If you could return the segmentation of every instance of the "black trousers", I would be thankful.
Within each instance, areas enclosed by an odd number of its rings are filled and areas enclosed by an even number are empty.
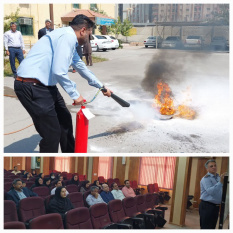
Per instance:
[[[200,225],[201,229],[215,229],[217,223],[219,212],[219,206],[216,205],[208,202],[201,201],[201,202],[199,206],[200,221]]]
[[[15,80],[14,87],[15,92],[18,98],[24,107],[31,116],[34,123],[36,129],[42,138],[39,145],[41,153],[58,153],[59,143],[63,153],[74,153],[74,141],[72,121],[71,115],[66,106],[63,98],[58,90],[57,86],[45,86],[41,84],[34,83],[28,82],[23,82]]]

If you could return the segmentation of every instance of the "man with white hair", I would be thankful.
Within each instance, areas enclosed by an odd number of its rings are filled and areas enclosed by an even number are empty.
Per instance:
[[[46,35],[52,31],[54,30],[51,28],[52,21],[50,19],[46,19],[45,22],[45,27],[39,30],[38,33],[38,39],[39,39],[45,35]]]
[[[219,211],[219,207],[221,203],[222,197],[222,190],[225,173],[219,176],[216,172],[217,168],[215,160],[211,159],[205,163],[205,169],[206,167],[208,173],[202,178],[200,183],[201,189],[201,197],[200,195],[201,202],[199,206],[200,221],[200,225],[201,229],[215,229],[217,223]]]

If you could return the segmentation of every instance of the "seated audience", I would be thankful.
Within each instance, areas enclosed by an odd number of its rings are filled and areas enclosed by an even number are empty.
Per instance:
[[[41,173],[37,176],[39,177],[43,179],[44,179],[44,173]]]
[[[50,188],[51,184],[51,179],[49,178],[44,178],[43,183],[46,187]]]
[[[134,191],[130,186],[130,181],[129,180],[125,180],[124,183],[125,185],[122,189],[122,191],[125,197],[135,197],[136,195]]]
[[[56,190],[58,187],[62,187],[62,182],[59,180],[58,179],[55,183],[55,189],[54,187],[51,191],[51,195],[54,195]],[[66,189],[66,195],[70,194],[69,193]]]
[[[36,171],[34,170],[32,170],[32,176],[34,176],[32,177],[37,176]]]
[[[25,178],[24,176],[26,175],[27,171],[25,170],[23,170],[21,174],[22,177]]]
[[[56,180],[55,174],[53,173],[51,173],[50,176],[51,182],[55,180]]]
[[[74,207],[70,200],[70,199],[67,198],[67,192],[65,188],[66,187],[61,186],[56,189],[54,199],[53,197],[49,203],[48,210],[49,213],[58,213],[61,215],[62,219],[64,219],[65,213],[70,210],[73,209],[74,209]]]
[[[22,180],[22,186],[23,188],[26,187],[26,182]]]
[[[109,186],[106,184],[102,184],[102,192],[100,194],[102,198],[104,201],[104,202],[108,203],[109,201],[114,200],[113,194],[109,191]]]
[[[69,185],[70,184],[74,184],[78,186],[79,184],[79,182],[78,175],[74,175],[70,181]]]
[[[102,187],[99,182],[100,181],[96,180],[93,182],[93,186],[97,186],[100,190]]]
[[[119,188],[117,184],[118,183],[112,183],[111,186],[112,190],[111,193],[112,193],[114,198],[116,199],[123,200],[125,197],[123,193]]]
[[[34,196],[38,196],[38,195],[27,188],[26,187],[22,187],[22,183],[21,179],[15,179],[12,184],[13,188],[8,192],[7,193],[7,200],[11,200],[15,202],[15,203],[18,208],[19,201],[25,198]]]
[[[25,177],[27,181],[30,181],[30,179],[32,176],[32,174],[28,172],[23,176],[24,179]]]
[[[87,181],[83,181],[81,185],[80,192],[83,194],[87,191],[89,190],[90,182],[89,180],[85,180]]]
[[[16,175],[22,172],[18,170],[17,167],[18,166],[14,166],[14,170],[10,173],[12,173]]]
[[[66,186],[64,184],[64,177],[60,174],[58,174],[57,179],[61,181],[62,182],[62,186]]]
[[[90,206],[91,206],[98,203],[105,203],[104,201],[98,192],[98,190],[99,190],[97,186],[93,186],[89,189],[91,190],[91,194],[88,195],[86,199],[87,204]]]
[[[35,180],[35,185],[34,183],[31,187],[31,190],[36,187],[43,186],[44,186],[43,181],[43,179],[39,177]]]

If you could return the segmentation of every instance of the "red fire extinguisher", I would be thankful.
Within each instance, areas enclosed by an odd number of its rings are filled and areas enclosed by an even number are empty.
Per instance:
[[[81,108],[78,112],[76,118],[76,129],[75,146],[75,153],[87,153],[88,135],[88,129],[89,121],[85,116],[82,111],[82,109],[85,109],[85,106],[81,106]]]

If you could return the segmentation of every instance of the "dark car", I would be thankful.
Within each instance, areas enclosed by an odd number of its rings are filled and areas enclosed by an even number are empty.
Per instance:
[[[217,50],[221,50],[223,51],[228,50],[229,44],[228,46],[228,42],[226,38],[221,36],[216,36],[218,37],[213,37],[210,44],[210,49],[215,51]]]
[[[162,48],[172,48],[179,49],[183,48],[183,44],[180,37],[178,36],[168,36],[162,43]]]

